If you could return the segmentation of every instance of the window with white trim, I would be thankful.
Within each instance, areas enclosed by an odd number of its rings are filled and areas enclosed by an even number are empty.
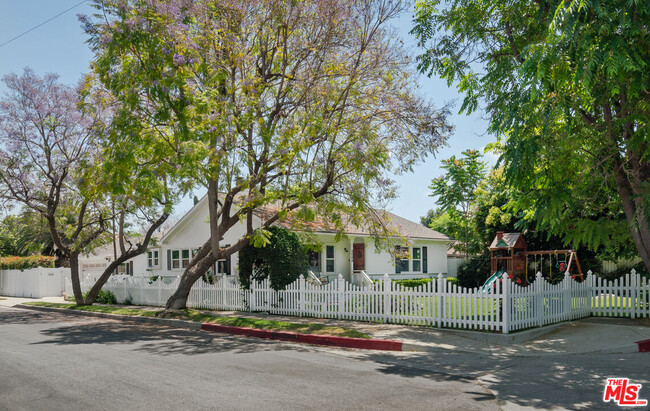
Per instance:
[[[167,254],[168,256],[168,261],[167,268],[170,270],[175,270],[184,269],[188,267],[192,257],[195,255],[198,250],[196,249],[178,249],[174,250],[168,250]]]
[[[118,266],[116,270],[116,274],[133,276],[133,261],[126,261],[128,262],[123,263]]]
[[[328,245],[326,247],[326,260],[325,258],[326,272],[329,273],[333,273],[335,270],[334,250],[334,246]]]
[[[147,251],[147,264],[148,268],[158,267],[160,262],[159,259],[159,250],[155,249],[157,250],[151,250]]]
[[[422,262],[422,257],[421,248],[417,247],[413,247],[411,252],[412,270],[414,272],[421,272]]]
[[[427,247],[411,247],[395,246],[395,273],[427,273]]]

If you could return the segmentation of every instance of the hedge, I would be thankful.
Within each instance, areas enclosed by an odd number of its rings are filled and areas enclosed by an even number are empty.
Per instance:
[[[392,280],[397,284],[399,284],[404,287],[411,288],[415,288],[428,283],[433,282],[434,287],[437,280],[436,278],[420,278],[418,279],[410,279]],[[457,278],[451,277],[446,277],[446,281],[451,284],[457,284],[458,282]]]
[[[55,257],[38,255],[37,256],[19,257],[12,256],[8,257],[0,257],[0,269],[5,270],[23,270],[40,267],[53,268],[55,267]]]

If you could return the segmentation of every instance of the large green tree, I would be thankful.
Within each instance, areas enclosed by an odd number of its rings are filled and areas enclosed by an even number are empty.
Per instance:
[[[467,150],[462,153],[462,157],[453,156],[443,161],[441,167],[446,172],[431,182],[432,196],[436,196],[436,202],[447,214],[451,222],[450,227],[455,232],[447,233],[461,242],[456,247],[467,254],[480,253],[482,245],[474,227],[475,201],[475,192],[478,185],[485,175],[485,163],[482,159],[482,154],[476,150]]]
[[[308,229],[301,224],[319,214],[340,230],[348,223],[366,226],[378,234],[386,234],[386,227],[372,209],[394,195],[390,177],[394,171],[404,171],[443,144],[449,132],[445,110],[437,110],[417,94],[411,64],[388,22],[407,8],[406,2],[385,0],[269,1],[144,1],[108,0],[94,2],[100,13],[83,21],[95,54],[93,67],[99,79],[122,103],[114,124],[120,124],[123,140],[114,142],[125,149],[162,152],[188,185],[203,186],[208,190],[211,236],[187,266],[177,290],[167,303],[167,309],[184,308],[192,285],[217,259],[226,258],[252,242],[258,246],[268,242],[268,227],[291,212],[296,228]],[[219,246],[224,233],[241,221],[246,221],[246,236],[226,247]],[[264,212],[260,228],[253,227],[253,211]]]
[[[490,130],[497,135],[507,178],[513,187],[520,191],[514,210],[549,227],[555,233],[562,234],[567,242],[588,244],[592,249],[614,240],[626,229],[646,267],[650,267],[650,173],[648,131],[650,111],[650,35],[648,31],[650,7],[647,2],[620,0],[596,0],[546,1],[456,0],[444,4],[436,0],[421,0],[417,4],[414,32],[426,50],[419,58],[421,72],[440,75],[466,95],[461,110],[471,113],[482,103],[491,122]]]
[[[80,96],[79,89],[61,84],[53,73],[40,77],[30,69],[25,69],[22,75],[10,74],[2,78],[6,94],[0,98],[0,201],[11,206],[20,205],[41,217],[38,221],[44,221],[60,264],[70,265],[71,281],[75,299],[78,305],[92,304],[102,286],[121,263],[144,252],[156,228],[166,220],[171,204],[164,175],[152,176],[152,167],[160,171],[158,158],[119,152],[118,161],[106,162],[113,154],[105,144],[106,133],[111,133],[111,105],[114,101],[105,93]],[[105,241],[107,237],[118,238],[120,252],[85,296],[81,291],[78,259],[80,254]],[[130,242],[125,230],[128,221],[138,221],[146,232],[142,241]]]

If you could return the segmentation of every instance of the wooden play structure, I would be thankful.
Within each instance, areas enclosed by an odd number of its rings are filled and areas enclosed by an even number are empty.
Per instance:
[[[576,251],[571,249],[555,250],[529,251],[526,243],[521,233],[510,233],[498,232],[489,248],[491,253],[491,273],[498,273],[506,272],[523,280],[524,285],[533,280],[537,271],[550,280],[566,272],[570,272],[574,262],[577,272],[571,276],[583,282],[584,278]]]

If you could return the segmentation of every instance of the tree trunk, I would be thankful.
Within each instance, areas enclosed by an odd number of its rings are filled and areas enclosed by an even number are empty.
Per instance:
[[[169,310],[176,310],[188,308],[186,306],[190,291],[193,285],[217,260],[212,252],[210,247],[207,247],[206,255],[193,266],[188,267],[181,278],[179,285],[175,292],[168,300],[165,307],[165,312]],[[163,317],[165,314],[163,311]]]
[[[632,188],[621,163],[617,161],[614,168],[614,172],[617,185],[617,190],[622,202],[631,235],[639,254],[645,265],[649,273],[650,271],[650,228],[644,207],[644,198],[641,196],[634,197]]]
[[[78,259],[79,253],[73,251],[69,257],[70,262],[71,278],[72,285],[75,301],[77,305],[84,305],[84,301],[82,291],[80,285],[79,268]]]

